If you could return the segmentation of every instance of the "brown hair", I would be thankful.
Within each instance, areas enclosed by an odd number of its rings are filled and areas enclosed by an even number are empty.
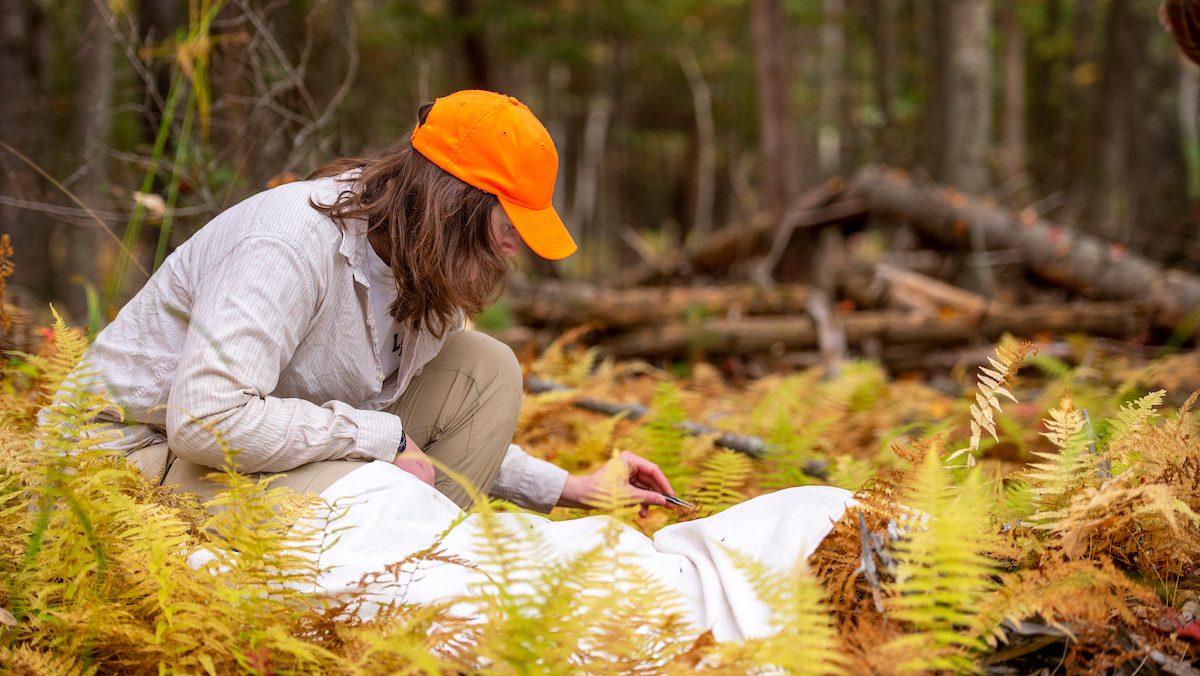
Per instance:
[[[509,271],[508,260],[493,237],[489,223],[491,210],[499,203],[497,198],[450,175],[402,141],[370,157],[336,159],[312,173],[308,179],[334,176],[361,169],[351,188],[343,190],[332,204],[309,203],[344,229],[349,219],[364,219],[370,232],[382,228],[387,235],[391,267],[400,292],[390,311],[398,320],[410,320],[441,338],[452,325],[460,311],[471,317],[487,307],[502,290]],[[419,115],[422,124],[429,105],[422,108]]]

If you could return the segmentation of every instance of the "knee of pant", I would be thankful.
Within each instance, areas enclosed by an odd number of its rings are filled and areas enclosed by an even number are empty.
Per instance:
[[[512,349],[497,339],[476,331],[463,331],[450,336],[438,357],[452,362],[471,373],[481,385],[498,386],[522,392],[522,375],[520,366]]]

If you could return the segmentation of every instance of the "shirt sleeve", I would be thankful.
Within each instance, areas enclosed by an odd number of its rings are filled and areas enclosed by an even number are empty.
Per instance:
[[[510,444],[497,476],[489,491],[491,496],[509,501],[525,508],[543,513],[549,513],[558,502],[568,475],[567,471],[541,459],[531,456],[518,445]]]
[[[357,409],[339,400],[318,404],[302,399],[272,397],[281,374],[306,334],[319,303],[322,272],[313,252],[307,252],[280,238],[262,234],[239,241],[220,261],[202,273],[193,300],[184,350],[168,398],[166,425],[170,446],[179,456],[201,465],[220,468],[225,462],[225,447],[234,453],[237,469],[246,472],[278,472],[319,460],[352,459],[393,460],[403,429],[400,419],[391,413]]]

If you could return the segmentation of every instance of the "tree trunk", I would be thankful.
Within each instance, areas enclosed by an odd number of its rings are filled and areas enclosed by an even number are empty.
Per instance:
[[[83,0],[82,11],[84,30],[77,58],[79,84],[76,97],[75,134],[83,165],[79,178],[73,189],[82,201],[98,211],[104,211],[108,176],[105,151],[111,127],[110,102],[113,84],[112,33],[109,27],[109,9],[106,0]],[[99,289],[100,284],[96,262],[98,246],[107,245],[107,240],[97,231],[98,225],[90,222],[69,225],[67,243],[72,273]],[[78,322],[87,316],[87,301],[83,284],[71,284],[67,294],[67,304],[72,317]]]
[[[988,154],[990,146],[991,114],[990,95],[989,4],[987,0],[945,0],[943,15],[944,65],[942,89],[944,136],[943,141],[941,174],[946,181],[968,192],[985,193],[989,187]]]
[[[1200,198],[1200,67],[1193,61],[1181,58],[1179,62],[1180,73],[1179,78],[1179,97],[1178,112],[1185,162],[1187,169],[1187,191],[1189,200],[1195,201]]]
[[[897,51],[899,14],[897,0],[870,0],[868,7],[871,29],[872,81],[875,91],[875,97],[881,118],[881,123],[875,139],[876,152],[884,156],[890,155],[892,150],[892,137],[894,123],[893,98],[897,90],[897,75],[901,66]]]
[[[597,90],[589,97],[577,170],[570,218],[573,232],[583,241],[589,241],[597,217],[599,198],[602,187],[603,171],[607,137],[613,110],[613,100],[606,84],[599,84]]]
[[[964,227],[982,232],[991,248],[1016,249],[1022,253],[1029,268],[1040,277],[1094,298],[1137,301],[1143,304],[1156,322],[1165,326],[1175,326],[1200,308],[1200,276],[1164,268],[1113,244],[1042,221],[1030,210],[1015,214],[949,188],[930,185],[915,185],[906,174],[869,167],[859,172],[851,181],[850,190],[863,201],[872,214],[901,218],[946,243],[963,243]]]
[[[1015,1],[1011,0],[1003,5],[1002,13],[1003,47],[1003,83],[1002,140],[1000,156],[1000,174],[1010,190],[1019,190],[1025,181],[1025,90],[1026,86],[1025,69],[1025,39]]]
[[[1102,112],[1102,132],[1097,140],[1100,152],[1098,166],[1102,173],[1092,195],[1097,208],[1094,214],[1095,233],[1109,240],[1128,242],[1128,233],[1121,232],[1120,223],[1134,215],[1127,210],[1130,200],[1128,167],[1131,157],[1131,136],[1137,126],[1135,71],[1138,63],[1136,37],[1132,30],[1134,21],[1130,0],[1112,0],[1106,27]]]
[[[0,140],[34,159],[50,154],[38,145],[45,141],[43,132],[46,122],[43,98],[38,86],[38,27],[40,23],[39,5],[19,0],[0,0],[0,81],[5,86],[0,101]],[[49,263],[51,228],[44,214],[0,204],[0,229],[11,234],[15,270],[8,285],[10,297],[23,293],[43,301],[49,298],[53,290],[53,278]],[[21,200],[42,201],[36,173],[13,154],[0,149],[0,194]]]
[[[761,156],[761,176],[767,210],[772,219],[780,221],[797,186],[797,159],[795,155],[795,138],[790,103],[791,82],[789,64],[789,53],[785,38],[786,20],[782,0],[752,0],[750,5],[754,49],[759,127],[759,144]]]
[[[944,62],[941,100],[944,106],[942,116],[945,132],[943,138],[941,172],[944,181],[971,193],[986,193],[990,185],[988,161],[991,125],[990,85],[989,0],[945,0],[943,16]],[[972,228],[971,237],[974,271],[974,287],[988,297],[994,296],[994,283],[986,255],[985,238],[976,228]]]
[[[940,178],[943,150],[946,143],[944,88],[946,64],[944,56],[943,37],[947,31],[946,24],[947,20],[942,3],[928,0],[908,0],[912,11],[920,80],[918,89],[925,94],[920,114],[919,140],[916,151],[917,163],[929,174]]]
[[[713,225],[715,194],[716,162],[715,156],[716,134],[711,91],[695,56],[689,49],[680,55],[679,60],[691,91],[696,125],[696,143],[695,194],[690,235],[698,241],[703,241],[712,233]]]
[[[449,5],[450,13],[455,17],[457,25],[463,27],[460,46],[466,63],[468,80],[471,88],[489,90],[493,88],[489,57],[486,48],[484,24],[479,14],[474,0],[450,0]]]
[[[843,88],[846,79],[844,69],[846,54],[845,0],[824,0],[824,17],[820,35],[821,41],[819,120],[818,141],[818,165],[822,178],[838,173],[842,165],[841,150],[842,144],[841,127],[845,122],[843,112]]]

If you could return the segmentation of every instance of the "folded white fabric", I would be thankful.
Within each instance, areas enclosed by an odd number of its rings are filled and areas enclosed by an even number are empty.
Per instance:
[[[557,521],[526,513],[497,513],[495,525],[521,542],[509,543],[546,563],[569,558],[604,544],[622,564],[635,565],[663,585],[676,591],[683,603],[683,614],[698,633],[710,629],[718,641],[742,640],[772,633],[770,609],[758,599],[739,569],[729,559],[723,547],[733,548],[781,571],[791,570],[799,559],[810,557],[853,501],[850,492],[832,487],[797,487],[754,498],[711,517],[664,527],[651,540],[636,530],[603,516]],[[446,496],[389,463],[374,462],[358,469],[336,482],[320,495],[330,503],[347,509],[332,527],[339,531],[336,543],[322,552],[320,585],[327,593],[338,595],[363,591],[362,580],[437,543],[440,554],[476,564],[476,567],[432,560],[406,565],[399,575],[376,577],[364,587],[370,600],[357,611],[365,620],[376,613],[380,605],[396,602],[422,604],[456,600],[455,613],[471,616],[470,595],[494,583],[488,577],[488,554],[480,548],[487,544],[478,513],[466,517]],[[623,585],[619,566],[608,584]]]

